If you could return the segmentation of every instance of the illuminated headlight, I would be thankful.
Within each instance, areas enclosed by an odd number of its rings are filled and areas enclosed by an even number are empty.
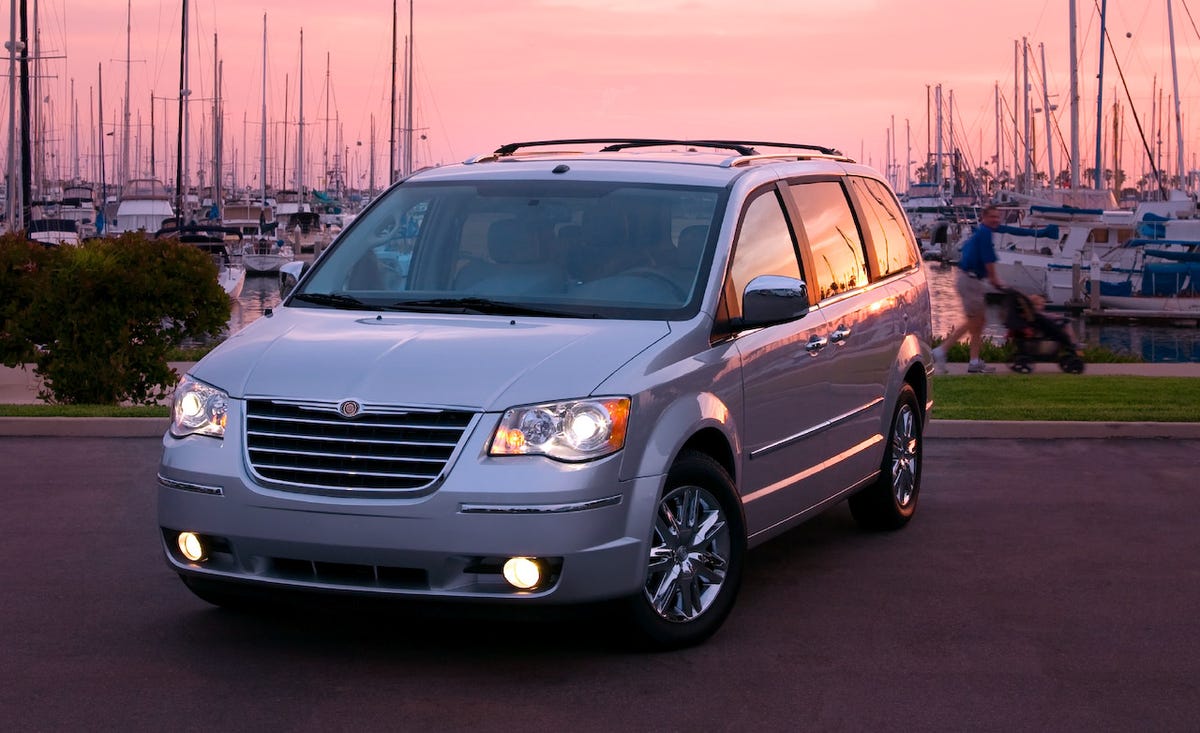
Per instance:
[[[585,461],[611,454],[621,449],[624,444],[631,401],[623,396],[569,401],[513,408],[505,412],[494,435],[489,453],[494,456],[519,455],[542,455],[565,461]]]
[[[173,398],[171,433],[178,438],[193,434],[223,437],[225,432],[229,399],[227,393],[185,375],[176,389]]]

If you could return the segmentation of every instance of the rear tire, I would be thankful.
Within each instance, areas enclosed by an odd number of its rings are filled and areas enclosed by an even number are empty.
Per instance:
[[[641,645],[660,650],[675,649],[697,644],[714,634],[731,611],[740,584],[746,548],[746,532],[740,504],[732,479],[719,463],[704,453],[687,451],[680,456],[669,471],[655,514],[643,590],[624,600],[627,619]]]
[[[852,515],[861,528],[878,531],[898,529],[906,525],[915,513],[919,495],[923,457],[923,423],[919,403],[912,387],[906,383],[901,390],[893,416],[879,475],[875,482],[851,497],[848,502]]]

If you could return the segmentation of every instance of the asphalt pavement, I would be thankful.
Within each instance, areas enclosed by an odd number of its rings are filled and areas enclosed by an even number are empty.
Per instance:
[[[664,654],[631,653],[603,615],[509,618],[391,608],[372,614],[350,599],[329,614],[292,606],[261,615],[222,612],[191,596],[164,561],[155,509],[159,439],[0,438],[4,490],[0,492],[0,642],[6,678],[0,688],[0,718],[10,731],[518,731],[627,732],[920,731],[1189,732],[1200,730],[1200,596],[1195,469],[1200,440],[936,440],[927,445],[918,514],[905,530],[889,533],[860,532],[844,503],[749,552],[738,603],[722,630],[700,647]]]

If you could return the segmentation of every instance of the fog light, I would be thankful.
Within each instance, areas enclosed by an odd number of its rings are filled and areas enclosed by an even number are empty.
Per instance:
[[[192,532],[186,531],[180,533],[177,540],[178,546],[184,557],[193,562],[198,562],[207,558],[204,547],[199,536]]]
[[[507,560],[503,567],[503,575],[506,581],[516,588],[522,590],[528,590],[537,586],[542,578],[542,570],[536,559],[525,557],[515,557]]]

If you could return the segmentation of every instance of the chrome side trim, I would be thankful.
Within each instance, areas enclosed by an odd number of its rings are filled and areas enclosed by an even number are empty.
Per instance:
[[[469,514],[557,514],[584,511],[621,504],[622,495],[615,495],[610,497],[582,502],[536,505],[475,504],[469,504],[465,503],[460,505],[460,513]]]
[[[223,496],[223,489],[220,487],[176,481],[158,474],[157,479],[160,485],[169,488],[187,491],[214,496]]]
[[[768,445],[750,453],[749,458],[754,459],[762,456],[808,437],[858,415],[875,407],[883,402],[883,398],[879,397],[869,403],[844,414],[835,417],[813,426],[797,434]]]
[[[795,474],[743,497],[743,502],[748,503],[804,480],[828,468],[884,441],[884,437],[877,433],[858,444],[822,462],[815,464]]]

